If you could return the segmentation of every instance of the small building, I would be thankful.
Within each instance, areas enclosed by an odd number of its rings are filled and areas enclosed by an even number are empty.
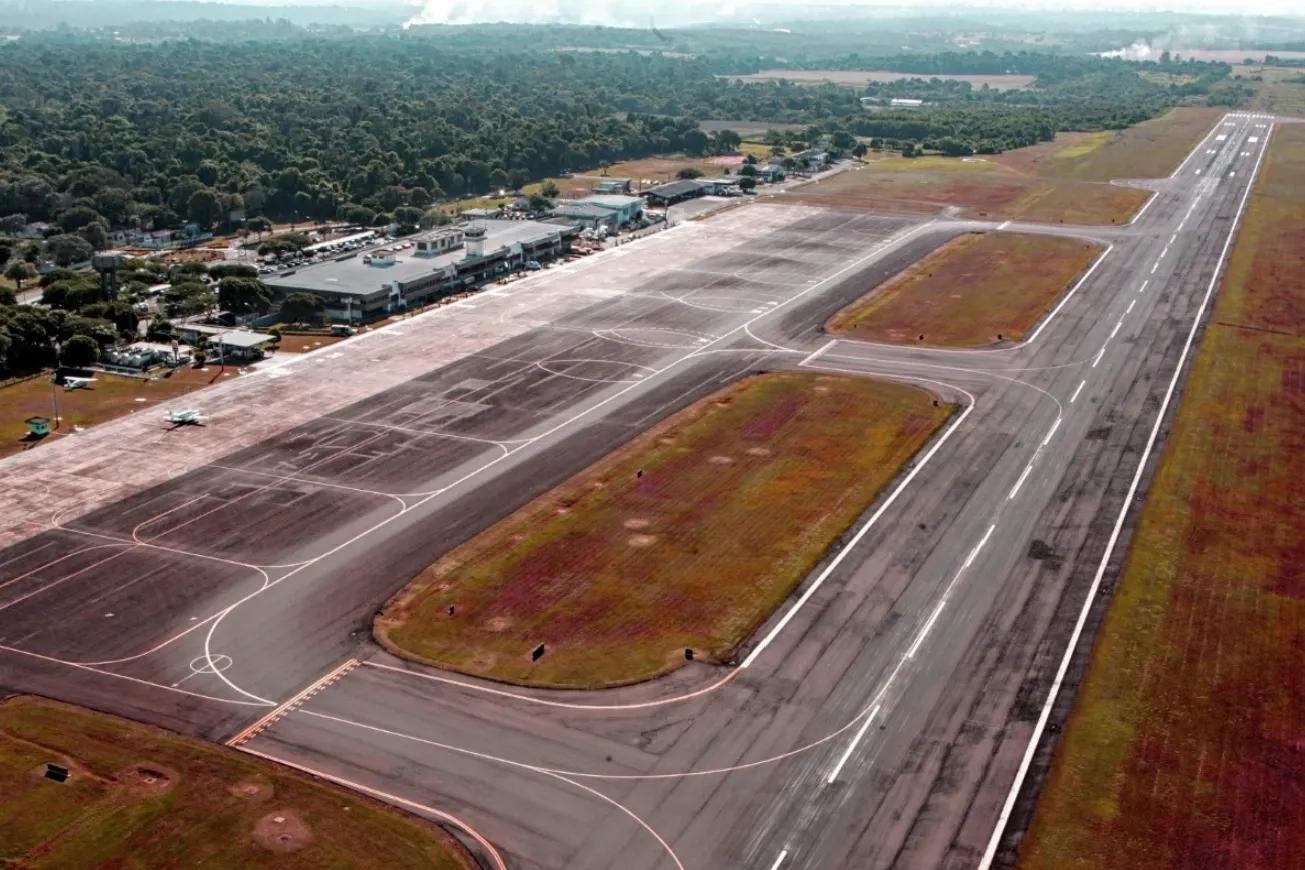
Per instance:
[[[565,203],[558,206],[552,212],[553,216],[565,219],[575,226],[585,229],[596,229],[600,227],[606,227],[613,230],[617,228],[617,214],[611,210],[580,201],[572,203]]]
[[[631,179],[627,178],[607,178],[599,181],[593,188],[596,194],[631,194]]]
[[[622,227],[637,220],[642,216],[643,202],[639,197],[627,195],[606,194],[590,196],[582,199],[580,203],[606,209],[615,214],[617,227]]]
[[[756,166],[756,178],[767,183],[775,183],[784,180],[785,176],[785,172],[783,166],[777,163],[768,163],[768,164]]]
[[[829,164],[830,158],[826,151],[819,149],[808,149],[792,155],[788,158],[798,170],[808,172],[819,171]]]
[[[696,180],[702,186],[706,194],[720,196],[732,196],[741,195],[742,192],[738,185],[738,177],[728,177],[702,178]]]
[[[704,195],[706,191],[703,185],[698,180],[684,179],[656,186],[643,191],[642,196],[650,206],[665,207],[689,199]]]
[[[50,434],[51,430],[51,419],[43,416],[34,416],[26,419],[29,437],[44,437]]]
[[[459,217],[466,220],[475,220],[492,219],[499,216],[501,210],[496,208],[470,208],[460,212]]]
[[[190,322],[191,323],[175,323],[173,327],[174,335],[180,340],[191,345],[205,344],[215,355],[220,347],[223,358],[241,362],[252,362],[264,357],[266,347],[275,341],[275,337],[269,334],[246,330],[235,330],[228,327],[210,324]]]

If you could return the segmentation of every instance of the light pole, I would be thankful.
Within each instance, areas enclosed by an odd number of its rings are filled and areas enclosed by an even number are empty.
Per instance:
[[[55,429],[59,428],[60,420],[57,398],[58,392],[58,385],[57,380],[59,376],[61,348],[61,343],[56,339],[53,343],[55,355],[55,370],[51,380],[51,394],[53,414]]]

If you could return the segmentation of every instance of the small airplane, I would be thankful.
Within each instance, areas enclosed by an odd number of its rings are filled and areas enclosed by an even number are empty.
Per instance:
[[[89,388],[88,385],[95,381],[95,378],[75,377],[69,376],[64,378],[63,383],[63,388],[67,391]]]
[[[166,422],[172,424],[174,428],[187,425],[204,425],[204,417],[198,409],[183,409],[185,410],[171,411],[167,412]]]

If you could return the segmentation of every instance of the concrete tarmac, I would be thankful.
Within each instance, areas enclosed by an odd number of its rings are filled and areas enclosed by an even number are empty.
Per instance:
[[[1126,549],[1129,484],[1155,462],[1152,434],[1225,253],[1273,123],[1269,117],[1230,113],[1208,135],[1128,227],[1003,226],[1098,239],[1110,248],[1023,344],[958,352],[830,339],[820,327],[833,312],[959,233],[994,224],[825,210],[774,202],[739,208],[614,250],[582,268],[520,282],[437,318],[401,323],[409,347],[435,346],[455,335],[468,349],[426,370],[406,351],[402,379],[377,377],[375,391],[301,409],[280,428],[256,418],[218,459],[178,459],[178,472],[95,488],[82,509],[4,530],[12,544],[0,553],[0,688],[59,697],[240,746],[414,808],[430,807],[492,867],[497,859],[466,833],[475,829],[511,867],[784,868],[967,866],[1009,859],[1045,754],[1027,752],[1074,627],[1101,574],[1106,592]],[[435,558],[680,407],[749,372],[782,368],[873,375],[913,381],[965,406],[743,649],[736,668],[695,663],[655,683],[596,693],[525,691],[436,671],[388,657],[370,641],[370,618],[384,600]],[[24,457],[23,481],[58,473],[62,443]],[[140,420],[97,429],[104,444],[132,438]],[[314,371],[304,365],[276,381],[290,392]],[[347,341],[331,353],[374,354]]]

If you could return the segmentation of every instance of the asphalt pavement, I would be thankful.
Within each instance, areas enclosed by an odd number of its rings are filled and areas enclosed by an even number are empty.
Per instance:
[[[1138,183],[1157,192],[1129,227],[1048,226],[878,215],[786,205],[780,196],[614,249],[575,271],[520,282],[436,319],[401,324],[416,345],[498,332],[448,361],[327,407],[307,408],[288,427],[76,511],[26,526],[0,554],[0,688],[50,695],[214,739],[344,782],[435,818],[461,835],[487,866],[592,868],[966,867],[1009,860],[1070,692],[1050,693],[1080,665],[1065,649],[1098,615],[1128,544],[1130,510],[1141,501],[1189,351],[1271,130],[1272,118],[1235,112],[1219,122],[1171,178]],[[386,599],[434,559],[682,406],[750,372],[775,368],[873,375],[919,383],[963,408],[726,668],[697,662],[653,683],[594,693],[521,690],[419,667],[384,654],[370,639],[370,618]],[[1019,344],[966,352],[831,339],[820,327],[833,312],[959,233],[980,228],[1082,235],[1108,248],[1028,338]],[[554,316],[542,317],[532,289],[551,282],[587,288]],[[99,438],[128,440],[136,423],[109,424]]]

